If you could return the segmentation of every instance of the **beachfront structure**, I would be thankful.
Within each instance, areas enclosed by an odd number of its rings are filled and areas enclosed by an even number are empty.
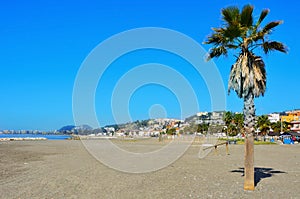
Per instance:
[[[110,133],[115,132],[115,128],[113,127],[105,127],[104,130],[105,128],[106,132]]]
[[[295,110],[291,111],[286,111],[286,114],[288,115],[281,116],[281,120],[282,122],[286,122],[291,123],[293,121],[300,121],[300,110]]]
[[[297,121],[291,121],[290,125],[291,123],[291,127],[290,130],[294,132],[299,132],[300,130],[300,121],[299,120]]]
[[[268,114],[268,118],[271,123],[275,123],[279,121],[280,121],[280,114],[278,113],[270,113],[272,114]]]
[[[197,115],[197,117],[208,117],[209,113],[207,112],[199,112],[195,115]]]
[[[210,123],[212,124],[225,125],[225,123],[223,119],[224,115],[225,112],[223,111],[215,111],[211,113],[210,119]]]
[[[196,115],[198,116],[194,119],[196,119],[195,123],[196,121],[196,124],[207,123],[209,123],[209,117],[211,113],[205,112],[198,112]]]
[[[223,118],[225,111],[215,111],[211,112],[199,112],[197,113],[196,122],[198,124],[204,123],[208,124],[225,125]]]

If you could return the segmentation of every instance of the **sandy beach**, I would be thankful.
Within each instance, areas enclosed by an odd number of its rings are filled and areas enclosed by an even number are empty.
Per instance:
[[[300,198],[300,191],[299,187],[300,179],[300,144],[290,145],[255,145],[256,188],[254,192],[243,192],[243,157],[244,149],[243,145],[229,145],[229,151],[230,155],[226,155],[225,146],[218,147],[218,154],[212,152],[203,159],[198,159],[199,145],[192,145],[180,159],[163,169],[153,172],[141,174],[133,174],[116,171],[104,165],[87,152],[81,141],[71,140],[58,141],[22,141],[0,142],[0,198],[144,198],[263,198]],[[154,139],[140,142],[126,142],[118,141],[118,145],[128,149],[142,148],[143,145],[155,145],[159,142]]]

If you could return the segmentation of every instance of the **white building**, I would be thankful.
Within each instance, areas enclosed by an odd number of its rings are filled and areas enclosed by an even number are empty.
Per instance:
[[[103,128],[109,133],[111,132],[115,132],[115,128],[113,127],[107,127]]]
[[[280,114],[278,113],[270,113],[272,114],[268,114],[268,118],[271,123],[275,123],[279,121],[280,121]]]

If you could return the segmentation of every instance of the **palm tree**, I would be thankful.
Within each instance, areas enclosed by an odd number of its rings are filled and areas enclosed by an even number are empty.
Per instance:
[[[259,129],[261,133],[261,135],[265,136],[267,133],[267,132],[270,128],[271,124],[269,120],[267,115],[262,115],[258,117],[257,122],[257,126]]]
[[[226,111],[224,115],[223,114],[223,119],[225,123],[225,125],[229,126],[228,125],[231,123],[232,123],[233,119],[233,113],[229,111]]]
[[[281,124],[281,121],[279,121],[275,123],[271,123],[271,128],[274,130],[272,131],[277,133],[281,132],[288,132],[289,128],[288,130],[288,123],[286,122],[282,122]]]
[[[227,134],[230,136],[236,136],[238,132],[237,133],[237,128],[235,124],[232,123],[228,125],[227,130]]]
[[[243,133],[241,134],[245,133],[243,131],[243,125],[244,121],[243,114],[239,113],[235,113],[234,116],[234,122],[237,128],[238,133]]]
[[[243,98],[244,102],[244,107],[243,111],[244,117],[245,145],[245,168],[244,190],[254,190],[254,142],[253,138],[255,123],[255,114],[254,97],[264,96],[266,88],[266,74],[265,65],[262,57],[255,54],[255,50],[262,49],[265,54],[267,54],[273,51],[278,51],[286,53],[287,49],[285,45],[277,41],[272,41],[268,40],[268,37],[275,27],[283,23],[280,21],[275,21],[268,23],[263,27],[261,27],[261,23],[269,13],[269,9],[266,9],[261,12],[260,16],[256,22],[254,22],[253,13],[254,6],[250,5],[245,5],[241,11],[237,6],[232,6],[222,9],[222,15],[223,25],[219,28],[213,28],[213,33],[209,35],[205,44],[212,44],[213,46],[210,50],[207,58],[208,60],[223,55],[227,55],[229,50],[234,50],[237,52],[236,61],[231,68],[228,85],[228,93],[231,89],[236,92],[239,98]]]
[[[226,133],[228,136],[229,129],[228,128],[231,123],[232,123],[233,119],[233,113],[229,111],[226,111],[224,115],[223,116],[223,121],[225,122],[226,128]]]

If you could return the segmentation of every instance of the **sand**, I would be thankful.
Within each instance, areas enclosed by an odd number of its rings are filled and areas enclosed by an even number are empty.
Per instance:
[[[81,141],[71,140],[63,140],[59,141],[22,141],[0,142],[0,198],[144,198],[263,198],[300,198],[300,144],[290,145],[255,145],[256,189],[252,192],[244,191],[242,174],[244,145],[229,145],[230,155],[226,155],[225,146],[219,147],[217,155],[213,152],[203,159],[198,159],[199,144],[192,145],[181,158],[167,167],[158,171],[142,174],[133,174],[116,171],[102,164],[87,152]],[[159,141],[151,140],[138,142],[120,141],[117,143],[127,149],[143,148],[143,145],[156,145]]]

